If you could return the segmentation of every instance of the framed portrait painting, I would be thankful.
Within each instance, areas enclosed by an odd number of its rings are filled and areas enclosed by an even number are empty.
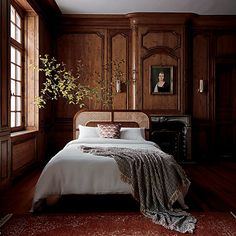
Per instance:
[[[151,65],[150,70],[150,88],[151,94],[155,95],[162,94],[173,94],[173,66],[163,66]]]

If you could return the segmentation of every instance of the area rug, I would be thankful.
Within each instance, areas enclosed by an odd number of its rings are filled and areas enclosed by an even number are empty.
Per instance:
[[[183,234],[168,230],[160,226],[153,223],[138,212],[124,213],[102,213],[97,213],[65,214],[51,214],[43,215],[45,214],[37,215],[28,214],[20,215],[14,215],[0,228],[1,236],[27,236],[31,235],[40,236],[76,236],[80,235],[99,236],[127,236],[131,235],[140,236],[178,236]],[[185,235],[210,236],[236,236],[236,220],[230,213],[209,212],[205,213],[192,213],[198,220],[194,234],[184,234]]]

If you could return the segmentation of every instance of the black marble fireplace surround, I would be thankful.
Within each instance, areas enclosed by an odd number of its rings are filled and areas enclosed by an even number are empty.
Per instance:
[[[158,144],[162,150],[174,156],[177,161],[180,162],[191,161],[192,157],[191,152],[191,120],[190,116],[186,115],[151,115],[151,129],[150,140]]]

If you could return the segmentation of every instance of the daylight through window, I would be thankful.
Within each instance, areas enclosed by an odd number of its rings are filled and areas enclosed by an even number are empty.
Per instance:
[[[10,75],[11,81],[10,85],[11,91],[11,128],[14,130],[23,128],[23,90],[24,86],[23,79],[23,59],[24,54],[23,33],[24,32],[23,25],[23,19],[18,12],[15,7],[11,6],[10,23],[10,33],[11,37],[10,42]]]

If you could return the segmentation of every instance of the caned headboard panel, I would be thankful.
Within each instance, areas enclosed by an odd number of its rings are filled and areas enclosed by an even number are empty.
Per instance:
[[[148,115],[143,112],[139,111],[130,111],[126,110],[119,111],[113,110],[115,111],[80,111],[75,114],[73,124],[73,137],[74,139],[78,138],[79,132],[79,125],[88,126],[97,126],[97,124],[104,123],[119,123],[124,127],[137,127],[144,128],[148,133],[150,125],[150,120],[148,116]]]

